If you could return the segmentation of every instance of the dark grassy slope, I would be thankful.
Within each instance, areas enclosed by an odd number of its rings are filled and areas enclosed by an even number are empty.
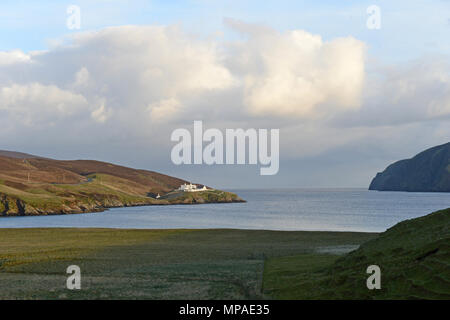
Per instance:
[[[331,256],[303,255],[269,260],[266,265],[264,286],[266,294],[270,294],[277,298],[287,299],[450,299],[450,209],[445,209],[420,218],[404,221],[387,230],[376,239],[366,242],[358,249],[341,258]],[[366,268],[373,264],[381,267],[381,290],[368,290],[366,286]]]
[[[411,159],[398,161],[390,165],[382,172],[377,174],[369,186],[369,190],[392,191],[431,192],[450,192],[450,142],[443,145],[434,147],[420,153]]]

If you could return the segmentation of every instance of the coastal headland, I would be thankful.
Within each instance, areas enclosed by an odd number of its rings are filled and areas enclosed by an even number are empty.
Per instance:
[[[0,151],[0,216],[48,215],[81,213],[102,211],[108,208],[133,206],[182,204],[193,204],[235,202],[245,202],[233,193],[205,187],[199,192],[184,192],[178,188],[188,181],[151,171],[134,169],[109,163],[89,160],[62,161],[44,158],[16,152]]]

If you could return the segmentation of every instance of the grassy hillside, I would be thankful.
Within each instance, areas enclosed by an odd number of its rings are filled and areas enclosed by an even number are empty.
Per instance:
[[[125,230],[103,229],[69,229],[50,228],[46,229],[0,229],[0,299],[249,299],[272,298],[263,294],[261,286],[264,263],[268,258],[301,254],[311,254],[324,249],[332,250],[355,246],[374,238],[376,234],[341,232],[295,232],[240,230]],[[82,275],[82,291],[72,291],[65,289],[66,268],[73,264],[80,266]]]
[[[86,160],[68,161],[61,161],[34,157],[30,158],[20,158],[26,154],[8,153],[3,153],[11,156],[0,156],[0,216],[55,214],[74,213],[98,211],[111,207],[163,204],[223,202],[243,201],[236,195],[228,192],[216,191],[201,192],[189,195],[181,193],[176,197],[172,196],[155,199],[156,194],[166,195],[187,181],[150,171],[138,170],[103,162]]]
[[[264,288],[266,293],[281,299],[450,299],[450,209],[445,209],[420,218],[404,221],[391,228],[375,239],[363,244],[360,248],[340,258],[328,255],[301,255],[275,259],[270,259],[266,264]],[[381,269],[381,290],[368,290],[366,286],[366,268],[370,265],[378,265]]]

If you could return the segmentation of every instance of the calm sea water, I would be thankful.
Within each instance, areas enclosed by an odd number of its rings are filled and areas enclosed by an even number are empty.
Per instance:
[[[95,227],[118,228],[224,228],[287,230],[359,231],[383,231],[400,221],[421,216],[440,209],[450,207],[450,193],[418,193],[369,191],[362,189],[278,189],[276,190],[232,190],[248,201],[247,203],[159,206],[138,207],[113,209],[100,213],[53,216],[23,217],[0,218],[0,228],[49,227]]]

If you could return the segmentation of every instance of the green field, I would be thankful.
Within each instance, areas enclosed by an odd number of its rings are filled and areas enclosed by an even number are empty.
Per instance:
[[[328,232],[294,232],[227,230],[124,230],[102,229],[0,229],[0,299],[180,299],[249,299],[272,298],[263,289],[264,264],[272,258],[302,254],[307,258],[322,250],[339,250],[356,247],[363,242],[374,238],[377,234]],[[71,264],[80,265],[82,276],[82,291],[70,291],[65,288],[66,268]]]

